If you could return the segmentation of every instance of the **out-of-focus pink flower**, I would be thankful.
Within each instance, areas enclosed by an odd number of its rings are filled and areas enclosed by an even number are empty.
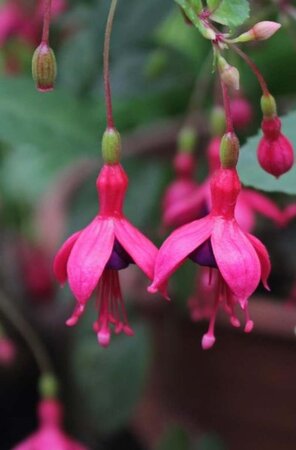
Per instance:
[[[109,346],[111,335],[110,325],[114,325],[115,333],[123,332],[128,335],[133,335],[132,330],[128,323],[120,288],[118,271],[127,267],[131,263],[135,263],[152,281],[157,249],[148,239],[125,218],[122,209],[128,180],[121,164],[104,164],[97,180],[97,187],[100,207],[98,215],[84,230],[76,232],[63,245],[56,256],[54,263],[54,271],[57,278],[62,284],[68,280],[71,289],[77,300],[77,305],[72,316],[66,323],[70,326],[75,325],[84,311],[87,301],[96,289],[97,295],[98,319],[93,326],[101,346]]]
[[[296,203],[292,203],[285,208],[284,213],[285,224],[287,224],[296,217]]]
[[[232,116],[234,128],[239,130],[242,129],[246,128],[251,123],[253,115],[251,103],[244,97],[240,96],[237,97],[232,99],[230,103],[230,105]]]
[[[14,342],[6,336],[2,335],[4,336],[0,336],[0,365],[8,367],[12,365],[15,360],[16,356],[16,347]]]
[[[8,0],[0,6],[0,46],[3,46],[8,39],[12,37],[17,37],[22,39],[32,46],[38,45],[40,40],[43,20],[43,1],[39,0],[35,0],[35,5],[28,7],[28,3],[24,0]],[[52,8],[51,10],[53,18],[58,16],[65,10],[67,5],[66,0],[52,0]]]
[[[22,442],[14,447],[13,450],[88,450],[85,446],[74,440],[65,433],[62,429],[62,420],[63,416],[62,405],[56,399],[44,399],[46,400],[41,400],[38,406],[38,412],[39,426],[38,430]]]
[[[217,293],[208,331],[203,337],[202,344],[204,350],[212,347],[215,341],[214,327],[217,310],[222,298],[226,299],[226,303],[231,304],[230,312],[232,316],[235,304],[239,303],[243,310],[247,312],[248,300],[257,287],[261,278],[264,285],[268,289],[267,280],[270,270],[270,263],[267,251],[262,243],[251,234],[243,232],[235,219],[234,212],[236,203],[241,187],[237,173],[235,169],[221,168],[214,174],[211,184],[212,208],[210,214],[203,218],[183,226],[172,233],[166,240],[160,249],[156,260],[153,284],[147,289],[152,293],[166,288],[169,278],[184,262],[187,256],[200,265],[217,268],[220,273]],[[246,332],[251,328],[249,318],[247,313]]]
[[[281,133],[281,120],[277,116],[269,118],[264,118],[262,122],[262,130],[264,134],[259,143],[257,151],[258,159],[261,166],[265,171],[273,175],[277,178],[290,170],[294,162],[294,151],[291,143],[286,136]]]
[[[54,294],[54,282],[52,273],[51,260],[50,256],[39,246],[35,246],[24,240],[22,240],[18,249],[21,272],[26,293],[29,295],[32,300],[41,301],[47,301],[52,299]]]

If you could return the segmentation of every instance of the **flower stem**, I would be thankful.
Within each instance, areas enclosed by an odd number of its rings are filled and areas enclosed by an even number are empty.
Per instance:
[[[42,38],[42,42],[48,44],[49,36],[49,32],[51,17],[51,0],[43,0],[45,1],[44,8],[43,23]]]
[[[41,374],[54,374],[53,370],[52,365],[47,352],[45,348],[37,335],[31,326],[23,317],[19,312],[13,303],[8,299],[3,291],[0,291],[0,309],[3,313],[11,322],[15,327],[26,342],[33,354]]]
[[[233,133],[234,131],[233,123],[230,105],[230,101],[227,88],[219,73],[220,78],[221,90],[222,90],[223,102],[225,112],[226,126],[226,132],[229,133]]]
[[[105,96],[106,108],[107,128],[114,128],[114,124],[112,108],[112,101],[110,81],[109,57],[110,53],[110,41],[113,23],[116,8],[117,4],[117,0],[112,0],[108,16],[105,33],[104,50],[103,58],[104,74],[104,84]]]
[[[262,74],[257,66],[248,55],[241,50],[237,45],[233,44],[229,45],[247,64],[250,67],[254,74],[257,78],[263,93],[263,95],[268,96],[270,95],[270,93],[265,80]]]

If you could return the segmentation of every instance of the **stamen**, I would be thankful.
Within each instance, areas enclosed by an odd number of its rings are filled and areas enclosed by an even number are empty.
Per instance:
[[[247,307],[245,310],[245,326],[244,330],[246,333],[250,333],[252,331],[254,327],[254,323],[250,318],[249,311]]]
[[[105,269],[101,278],[98,288],[98,294],[96,304],[98,311],[98,318],[94,325],[94,330],[97,334],[99,344],[104,347],[109,345],[111,337],[111,324],[113,327],[114,333],[117,334],[123,332],[128,336],[132,336],[134,333],[128,322],[120,286],[118,271],[110,269]]]

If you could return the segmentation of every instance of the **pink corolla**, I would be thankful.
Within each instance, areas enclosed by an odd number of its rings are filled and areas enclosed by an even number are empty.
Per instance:
[[[215,305],[212,313],[208,332],[203,336],[202,345],[205,350],[212,347],[215,341],[214,327],[217,310],[223,298],[229,308],[229,314],[233,316],[235,304],[239,304],[246,313],[246,332],[251,327],[248,315],[248,299],[256,289],[261,279],[267,289],[267,279],[270,272],[270,261],[266,248],[256,237],[243,231],[237,222],[234,213],[237,200],[241,187],[236,168],[226,168],[222,166],[214,175],[211,182],[211,197],[212,203],[211,212],[203,218],[185,225],[173,232],[166,240],[160,249],[156,260],[153,284],[148,288],[151,293],[166,289],[170,277],[185,261],[188,257],[198,264],[218,269],[219,279],[215,301]]]
[[[12,365],[15,360],[17,351],[16,352],[16,347],[14,342],[9,338],[6,336],[2,335],[1,337],[0,335],[0,365],[3,366],[8,367]]]
[[[70,288],[77,300],[77,305],[71,317],[66,323],[70,326],[75,325],[85,309],[86,304],[93,292],[97,291],[97,301],[98,317],[93,327],[101,346],[108,346],[111,338],[111,325],[114,326],[115,333],[123,332],[127,335],[132,335],[133,331],[128,322],[121,293],[118,272],[134,262],[152,281],[157,250],[153,243],[149,240],[124,217],[123,210],[123,204],[128,182],[127,176],[120,163],[114,164],[104,164],[97,179],[97,188],[99,199],[99,212],[92,222],[84,229],[73,234],[63,245],[56,256],[54,263],[54,271],[58,280],[63,284],[68,280]]]
[[[43,399],[38,406],[39,429],[21,443],[15,446],[12,450],[88,450],[85,446],[74,440],[65,433],[62,428],[62,420],[63,416],[62,405],[56,399]]]

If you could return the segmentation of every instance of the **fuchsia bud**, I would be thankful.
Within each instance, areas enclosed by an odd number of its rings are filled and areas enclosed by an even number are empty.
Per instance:
[[[270,21],[263,21],[256,24],[249,30],[231,41],[231,42],[240,43],[252,41],[258,41],[267,40],[277,32],[281,26],[281,24],[276,22]]]
[[[233,125],[235,129],[243,129],[249,125],[252,119],[253,114],[251,105],[249,101],[245,98],[243,97],[238,97],[231,100],[230,104],[231,114],[232,112]]]
[[[53,50],[43,41],[36,49],[33,56],[32,63],[32,75],[34,80],[36,84],[37,89],[41,92],[48,92],[53,90],[57,72],[56,59]]]
[[[278,177],[290,170],[294,162],[294,151],[291,143],[286,136],[283,135],[281,131],[281,121],[276,113],[276,105],[274,99],[271,95],[264,95],[261,100],[261,106],[264,116],[261,127],[263,132],[263,136],[259,143],[257,151],[258,159],[261,166],[265,171],[277,177]]]
[[[221,56],[219,56],[218,59],[218,65],[221,77],[226,86],[235,90],[238,90],[240,85],[240,75],[238,70],[236,67],[232,66]]]

